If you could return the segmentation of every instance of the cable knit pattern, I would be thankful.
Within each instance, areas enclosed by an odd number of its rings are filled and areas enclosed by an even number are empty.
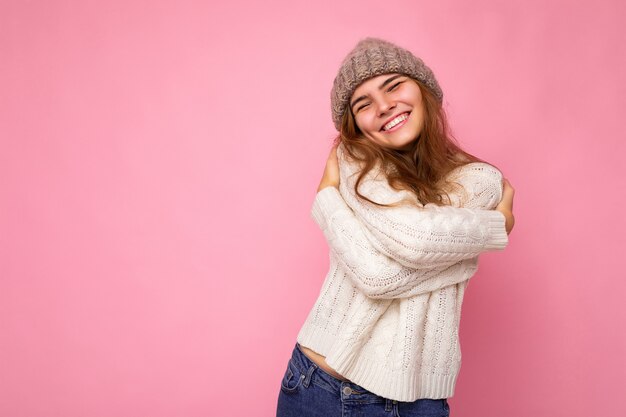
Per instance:
[[[493,210],[502,197],[502,174],[492,166],[482,163],[470,163],[448,174],[463,187],[462,192],[451,194],[450,206],[442,207],[427,203],[423,208],[409,207],[382,208],[356,198],[354,187],[359,166],[348,158],[340,145],[337,152],[340,169],[340,188],[327,187],[317,192],[310,215],[321,228],[328,242],[330,267],[317,299],[297,337],[299,343],[325,356],[328,364],[348,379],[381,396],[400,401],[413,401],[420,398],[447,398],[452,397],[461,362],[458,332],[464,290],[478,266],[478,254],[485,251],[503,249],[508,242],[503,215]],[[367,197],[380,203],[388,203],[414,197],[410,192],[393,190],[378,170],[372,170],[358,188]]]
[[[468,208],[443,207],[427,203],[422,209],[413,207],[379,208],[358,198],[353,190],[360,167],[354,162],[348,160],[340,145],[337,153],[340,160],[340,191],[346,202],[373,235],[378,249],[386,255],[409,267],[422,267],[444,265],[461,260],[471,258],[488,249],[497,249],[507,242],[507,235],[502,226],[505,220],[504,216],[499,212],[491,210],[472,210]],[[460,181],[470,195],[470,200],[476,196],[480,196],[475,204],[482,202],[493,203],[496,198],[501,198],[501,174],[494,168],[486,164],[473,163],[460,168],[450,173],[453,179]],[[404,196],[416,201],[408,191],[396,191],[389,186],[381,173],[377,170],[369,176],[370,180],[360,186],[361,193],[380,203],[398,201]],[[500,181],[498,188],[494,188],[494,183],[482,185],[480,178],[490,178],[496,180],[498,176]],[[464,197],[458,196],[454,199],[457,204]],[[484,188],[491,189],[493,195],[489,196]]]

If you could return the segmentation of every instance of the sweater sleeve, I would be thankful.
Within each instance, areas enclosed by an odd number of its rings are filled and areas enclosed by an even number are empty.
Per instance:
[[[372,236],[344,201],[337,188],[329,186],[319,191],[316,196],[311,211],[311,216],[322,230],[332,253],[357,288],[368,297],[382,299],[407,297],[430,292],[440,288],[467,280],[473,275],[477,266],[477,258],[461,261],[441,262],[437,267],[423,266],[408,268],[382,253],[371,244]]]
[[[372,245],[381,253],[407,267],[416,268],[448,266],[456,262],[473,258],[485,251],[504,249],[508,242],[508,236],[505,229],[505,216],[501,213],[491,209],[446,206],[427,204],[421,207],[379,207],[357,197],[353,189],[358,175],[358,166],[344,158],[340,145],[338,152],[340,171],[340,192],[346,203],[367,229],[371,237]],[[360,185],[360,193],[375,201],[386,204],[400,200],[409,194],[405,191],[397,191],[391,188],[385,178],[372,177],[369,172]],[[484,177],[470,187],[470,195],[489,182]],[[492,182],[496,176],[490,176]]]

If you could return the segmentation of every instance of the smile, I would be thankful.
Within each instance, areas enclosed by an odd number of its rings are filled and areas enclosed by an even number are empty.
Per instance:
[[[397,130],[405,124],[409,116],[409,112],[406,112],[396,117],[384,125],[381,130],[385,132],[389,132]]]

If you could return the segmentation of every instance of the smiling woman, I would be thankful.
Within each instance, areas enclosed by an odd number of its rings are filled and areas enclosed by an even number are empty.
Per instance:
[[[336,142],[345,144],[349,156],[359,161],[363,166],[357,185],[374,166],[380,164],[391,188],[407,190],[415,195],[421,203],[443,205],[450,200],[450,194],[458,190],[457,183],[448,180],[448,173],[468,163],[484,161],[460,148],[450,133],[446,116],[442,106],[443,93],[432,71],[422,60],[406,50],[384,40],[368,38],[359,43],[346,57],[336,77],[331,94],[331,103],[334,124],[339,132]],[[372,203],[377,204],[362,194],[355,188],[356,194]]]
[[[399,74],[385,74],[369,79],[358,86],[353,95],[358,97],[351,102],[351,110],[354,115],[355,121],[362,135],[381,146],[397,150],[408,151],[420,135],[423,129],[424,115],[422,96],[418,83],[410,77]],[[378,117],[384,112],[385,117]]]
[[[331,151],[310,214],[322,230],[330,248],[330,266],[318,298],[299,333],[279,390],[277,416],[340,416],[348,414],[367,416],[449,416],[448,398],[453,396],[461,359],[458,327],[465,287],[477,269],[478,256],[485,251],[504,249],[513,226],[513,189],[497,169],[461,149],[449,134],[442,102],[443,94],[430,68],[408,51],[381,39],[363,39],[345,58],[334,81],[331,93],[332,117],[339,134]]]

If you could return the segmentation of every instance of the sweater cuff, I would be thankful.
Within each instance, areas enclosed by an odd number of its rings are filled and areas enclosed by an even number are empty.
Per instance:
[[[485,246],[485,250],[502,250],[508,245],[508,235],[506,232],[506,228],[505,224],[506,220],[505,216],[501,212],[494,210],[487,210],[485,215],[486,215],[488,222],[488,239]]]
[[[338,210],[344,209],[348,208],[337,188],[333,186],[328,186],[317,192],[311,211],[311,216],[322,230],[326,230],[330,216]]]

